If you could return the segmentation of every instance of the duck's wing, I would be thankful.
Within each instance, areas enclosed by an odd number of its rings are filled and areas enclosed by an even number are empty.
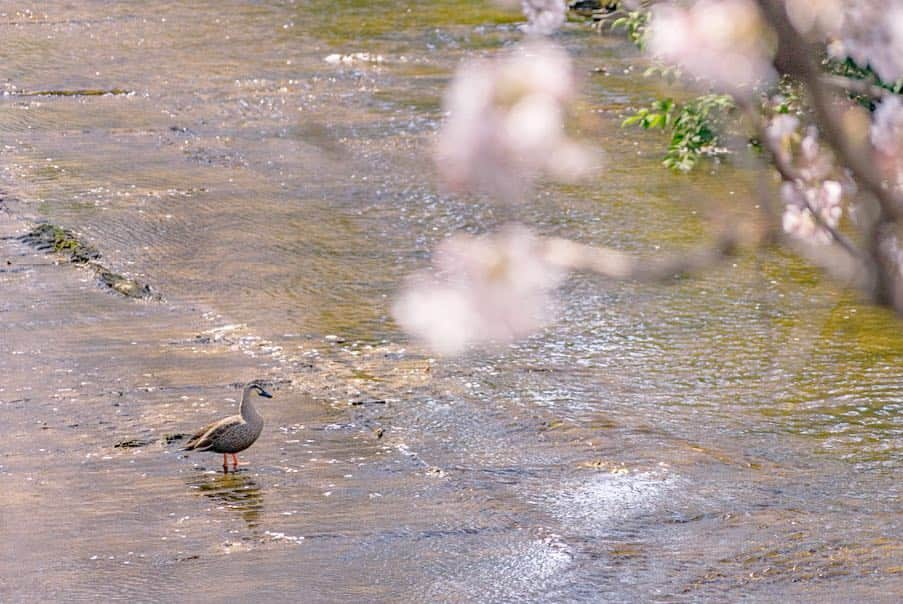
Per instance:
[[[216,421],[208,425],[201,429],[192,436],[186,444],[183,450],[194,450],[203,451],[209,449],[219,437],[234,426],[243,422],[241,415],[234,415]]]

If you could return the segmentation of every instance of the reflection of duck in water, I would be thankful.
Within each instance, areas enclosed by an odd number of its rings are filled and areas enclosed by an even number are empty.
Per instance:
[[[205,496],[231,510],[239,512],[245,522],[251,527],[255,526],[263,506],[263,495],[257,483],[245,474],[230,474],[206,475],[198,481],[192,481],[191,485],[197,488]]]
[[[223,466],[224,472],[228,472],[227,454],[231,454],[233,461],[233,469],[237,469],[238,464],[237,453],[247,449],[256,441],[263,429],[264,421],[254,405],[254,401],[260,397],[272,398],[272,395],[268,392],[257,382],[250,382],[244,389],[238,415],[234,415],[221,419],[206,426],[193,435],[183,450],[211,451],[223,454]]]

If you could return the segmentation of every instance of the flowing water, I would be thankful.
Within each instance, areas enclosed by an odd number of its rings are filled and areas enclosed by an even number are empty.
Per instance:
[[[648,101],[655,83],[639,78],[630,46],[575,23],[558,35],[585,77],[582,133],[599,144],[608,159],[596,178],[580,187],[545,188],[517,209],[437,193],[428,157],[442,90],[462,58],[494,53],[521,38],[513,16],[470,2],[309,2],[73,3],[52,1],[35,6],[0,1],[0,397],[4,437],[0,443],[0,599],[7,601],[418,601],[900,601],[903,578],[899,480],[903,455],[903,337],[898,319],[837,292],[796,259],[774,252],[739,258],[702,277],[654,287],[573,276],[559,292],[560,319],[527,342],[454,360],[432,359],[397,331],[387,311],[404,275],[427,264],[431,247],[455,231],[485,232],[518,217],[540,231],[654,255],[689,246],[705,231],[706,197],[756,204],[756,179],[738,166],[676,178],[659,167],[660,138],[617,128],[626,107]],[[239,383],[257,377],[271,379],[275,396],[263,410],[268,425],[237,473],[222,474],[218,455],[181,454],[179,436],[235,409]],[[94,274],[13,240],[40,219],[74,230],[99,249],[107,266],[150,283],[163,301],[128,300],[98,286]],[[372,55],[334,64],[324,57],[361,52]]]

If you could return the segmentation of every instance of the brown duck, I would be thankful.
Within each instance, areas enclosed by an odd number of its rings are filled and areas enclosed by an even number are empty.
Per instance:
[[[258,382],[251,382],[244,387],[239,414],[223,418],[208,425],[201,429],[190,438],[183,450],[210,451],[223,454],[223,469],[228,472],[227,455],[231,453],[233,461],[233,469],[237,469],[238,463],[237,454],[251,446],[259,437],[263,429],[264,421],[254,405],[254,401],[260,398],[273,398]]]

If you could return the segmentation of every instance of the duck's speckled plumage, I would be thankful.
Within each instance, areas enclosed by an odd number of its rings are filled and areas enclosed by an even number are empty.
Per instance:
[[[184,450],[208,451],[225,454],[235,454],[248,448],[257,440],[261,433],[264,425],[264,420],[257,410],[253,403],[253,399],[259,397],[271,398],[270,394],[256,382],[251,382],[244,389],[239,414],[227,417],[214,422],[206,426],[193,435],[186,444]]]

